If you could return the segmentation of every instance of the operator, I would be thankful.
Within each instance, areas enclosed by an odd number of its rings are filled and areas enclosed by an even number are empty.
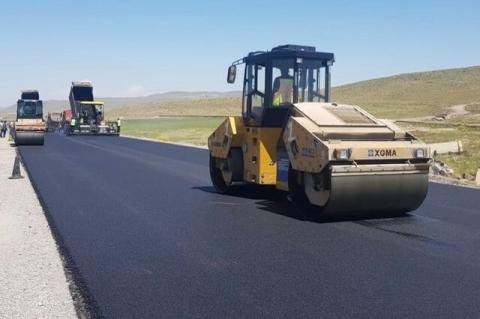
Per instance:
[[[76,123],[76,119],[74,118],[72,118],[70,124],[71,130],[73,133]]]
[[[87,111],[84,110],[82,113],[82,116],[80,118],[80,125],[87,124],[88,122],[88,115]]]
[[[286,103],[293,103],[293,78],[288,71],[288,67],[281,67],[281,76],[275,78],[273,86],[273,99],[272,106],[279,106]]]
[[[121,123],[121,119],[119,118],[117,118],[117,127],[118,133],[120,133]]]

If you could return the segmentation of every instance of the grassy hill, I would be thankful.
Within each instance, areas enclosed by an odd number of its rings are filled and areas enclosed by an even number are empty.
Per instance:
[[[334,88],[332,95],[334,101],[364,106],[370,112],[376,116],[382,117],[395,118],[415,117],[441,114],[450,106],[460,104],[471,104],[480,101],[480,66],[466,68],[405,74],[359,82]]]
[[[464,68],[405,74],[358,82],[333,88],[332,93],[332,100],[336,102],[360,105],[376,116],[390,118],[408,118],[442,114],[450,106],[458,104],[471,104],[480,103],[480,66]],[[161,116],[218,116],[240,114],[241,92],[170,92],[142,97],[122,98],[97,98],[106,102],[107,114],[113,118],[119,117],[132,118],[147,118]],[[45,112],[59,111],[68,107],[68,101],[52,100],[44,100]],[[15,106],[13,105],[0,112],[15,112]]]
[[[332,100],[339,103],[355,104],[363,107],[376,116],[390,118],[407,118],[442,114],[450,106],[458,104],[470,104],[480,102],[480,66],[465,68],[405,74],[354,83],[333,88],[332,93]],[[229,92],[229,96],[208,96],[201,99],[195,98],[170,100],[166,99],[152,99],[145,101],[138,100],[119,108],[110,109],[109,115],[113,117],[122,116],[128,118],[146,118],[160,116],[187,115],[202,116],[240,114],[241,92]]]

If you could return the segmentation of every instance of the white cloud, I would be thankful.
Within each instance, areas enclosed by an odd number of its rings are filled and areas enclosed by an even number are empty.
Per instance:
[[[141,85],[136,84],[132,85],[126,90],[125,95],[129,97],[134,97],[141,96],[145,95],[146,89]]]

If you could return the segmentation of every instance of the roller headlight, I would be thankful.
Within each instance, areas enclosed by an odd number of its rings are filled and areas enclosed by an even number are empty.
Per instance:
[[[348,160],[350,158],[351,154],[351,149],[336,149],[335,152],[335,158],[338,160]]]
[[[425,158],[425,150],[423,149],[416,149],[415,154],[416,158]]]

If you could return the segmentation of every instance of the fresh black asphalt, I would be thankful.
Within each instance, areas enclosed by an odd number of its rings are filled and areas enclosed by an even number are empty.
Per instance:
[[[44,146],[19,147],[24,162],[63,250],[69,255],[96,315],[111,318],[430,318],[480,318],[480,191],[430,183],[429,195],[421,208],[406,217],[391,218],[327,219],[315,222],[302,219],[297,209],[285,198],[285,194],[270,189],[240,187],[238,197],[213,193],[208,172],[208,154],[206,150],[118,137],[67,137],[49,133]]]

